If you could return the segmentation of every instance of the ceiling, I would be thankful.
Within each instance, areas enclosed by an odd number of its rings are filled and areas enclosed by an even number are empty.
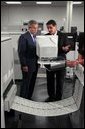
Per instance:
[[[36,2],[37,1],[21,1],[22,3],[22,5],[16,5],[18,6],[51,6],[62,7],[66,6],[67,1],[52,1],[52,4],[50,5],[37,5]],[[1,6],[17,6],[15,5],[8,5],[4,2],[6,1],[1,1]],[[80,6],[78,7],[84,6],[84,0],[83,3],[79,5],[73,5],[76,6]],[[8,1],[9,1],[10,0],[8,0]]]

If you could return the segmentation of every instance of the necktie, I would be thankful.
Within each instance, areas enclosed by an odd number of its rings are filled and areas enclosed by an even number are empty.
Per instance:
[[[36,35],[33,35],[33,42],[36,43]]]

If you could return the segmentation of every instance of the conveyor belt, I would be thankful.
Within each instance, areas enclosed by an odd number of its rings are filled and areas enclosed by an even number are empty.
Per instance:
[[[73,98],[71,97],[67,99],[61,101],[53,102],[47,102],[49,103],[43,102],[36,102],[24,99],[20,97],[16,96],[14,101],[11,107],[11,109],[13,109],[17,111],[23,112],[29,114],[41,116],[56,116],[68,114],[71,112],[75,112],[77,110],[77,106]]]
[[[16,86],[14,85],[14,88],[12,87],[12,88],[8,94],[7,98],[7,97],[5,102],[6,102],[6,106],[8,106],[5,109],[7,109],[9,111],[9,109],[13,109],[20,112],[27,113],[27,114],[38,115],[38,116],[60,116],[60,115],[70,114],[70,113],[77,111],[80,108],[81,100],[82,99],[83,87],[84,87],[84,84],[82,83],[82,81],[85,81],[80,79],[80,75],[82,75],[83,76],[83,70],[81,70],[82,67],[79,67],[80,68],[79,71],[77,70],[78,71],[78,75],[76,74],[76,71],[75,71],[76,76],[78,76],[78,79],[76,79],[76,83],[75,83],[75,90],[74,90],[74,93],[73,96],[70,97],[59,101],[55,101],[55,102],[35,102],[35,101],[32,101],[27,99],[25,99],[18,96],[14,96],[15,93],[16,92]],[[11,96],[14,96],[13,98],[11,98]],[[13,95],[11,95],[13,93]],[[14,92],[11,92],[14,91]],[[12,102],[11,99],[12,99]]]

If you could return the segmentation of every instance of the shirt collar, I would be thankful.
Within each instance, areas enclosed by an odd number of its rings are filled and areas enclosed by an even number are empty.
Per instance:
[[[33,34],[29,31],[30,34],[33,39]]]
[[[57,31],[56,31],[54,35],[57,35]]]

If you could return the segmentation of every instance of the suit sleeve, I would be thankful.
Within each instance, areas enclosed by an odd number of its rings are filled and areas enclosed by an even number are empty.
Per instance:
[[[18,41],[18,53],[21,65],[22,66],[26,66],[27,65],[26,60],[26,40],[23,35],[21,35]]]
[[[62,34],[62,39],[63,43],[62,47],[64,47],[68,45],[69,45],[68,40],[66,34]],[[62,50],[65,54],[69,52],[68,51],[66,52]]]
[[[80,53],[83,57],[84,55],[84,32],[82,35],[80,32],[78,40],[79,44],[78,49],[79,55]]]

